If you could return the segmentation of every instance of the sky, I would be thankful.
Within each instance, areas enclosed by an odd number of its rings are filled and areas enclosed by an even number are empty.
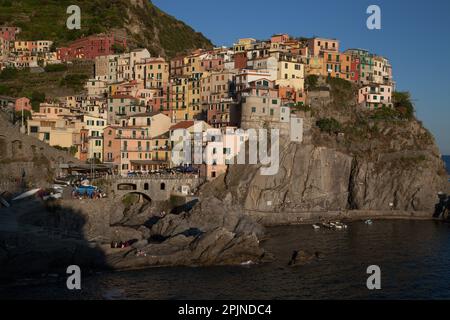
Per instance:
[[[450,154],[450,0],[444,0],[326,0],[317,1],[289,0],[280,1],[256,0],[230,0],[226,1],[206,0],[152,0],[154,4],[171,15],[185,22],[197,31],[201,32],[217,46],[225,45],[230,46],[240,38],[250,37],[258,39],[267,39],[275,33],[287,33],[293,36],[311,37],[316,36],[340,39],[342,51],[348,48],[363,48],[391,59],[398,91],[410,91],[416,106],[417,116],[434,135],[443,154]],[[381,9],[381,30],[369,30],[365,24],[369,15],[365,12],[370,5],[378,5]]]

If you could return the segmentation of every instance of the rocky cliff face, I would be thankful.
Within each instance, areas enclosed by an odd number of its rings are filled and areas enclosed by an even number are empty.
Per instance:
[[[224,178],[203,188],[204,195],[213,195],[221,199],[228,193],[232,195],[233,203],[241,206],[242,210],[249,213],[292,213],[355,210],[375,210],[422,211],[433,212],[439,191],[446,191],[448,186],[444,166],[438,149],[431,134],[416,119],[404,120],[375,117],[355,104],[353,92],[337,97],[336,90],[331,89],[331,101],[328,97],[315,99],[311,111],[303,114],[305,121],[305,141],[301,144],[293,143],[283,138],[280,149],[280,168],[277,174],[272,176],[261,176],[259,166],[231,166]],[[322,132],[316,125],[317,120],[327,117],[338,119],[341,124],[340,129],[333,133]]]

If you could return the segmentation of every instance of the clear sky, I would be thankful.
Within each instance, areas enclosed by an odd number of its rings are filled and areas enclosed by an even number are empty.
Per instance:
[[[316,36],[336,38],[340,39],[342,49],[353,48],[363,48],[387,57],[392,61],[397,90],[410,91],[416,104],[417,116],[435,136],[443,154],[450,154],[450,0],[325,0],[319,1],[287,0],[282,1],[266,0],[230,0],[226,1],[204,0],[152,0],[153,3],[166,12],[182,20],[207,37],[216,45],[232,45],[238,38],[249,37],[260,39],[268,39],[273,33],[288,33],[294,36]],[[382,30],[368,30],[366,26],[367,7],[372,4],[380,5],[381,10]]]

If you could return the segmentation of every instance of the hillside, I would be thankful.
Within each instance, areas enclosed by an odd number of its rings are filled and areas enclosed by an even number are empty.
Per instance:
[[[18,97],[25,96],[29,98],[33,101],[36,94],[44,96],[48,98],[52,98],[77,94],[83,92],[85,83],[87,79],[93,77],[93,68],[92,64],[86,63],[83,67],[79,67],[79,61],[70,65],[61,66],[60,70],[50,70],[42,72],[33,72],[28,69],[16,70],[18,69],[6,69],[0,73],[0,95],[6,95]]]
[[[126,29],[129,35],[131,47],[147,47],[153,55],[165,55],[170,57],[190,49],[211,47],[212,43],[200,33],[196,32],[191,27],[160,10],[149,1],[143,0],[0,0],[0,25],[13,25],[19,27],[23,30],[18,39],[42,40],[42,39],[54,40],[57,46],[61,46],[80,37],[108,31],[114,29]],[[66,12],[69,5],[78,5],[81,9],[81,30],[67,30],[66,21],[69,16]]]

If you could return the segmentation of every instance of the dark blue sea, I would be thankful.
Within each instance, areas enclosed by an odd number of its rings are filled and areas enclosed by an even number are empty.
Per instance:
[[[447,171],[450,176],[450,155],[446,155],[448,156],[443,156],[443,159],[446,165]]]
[[[142,299],[147,300],[174,299],[217,299],[222,300],[245,299],[408,299],[450,299],[450,225],[433,221],[376,221],[370,226],[360,222],[350,224],[348,229],[340,231],[322,230],[315,231],[309,226],[276,227],[268,229],[268,240],[263,242],[263,246],[276,257],[272,263],[254,266],[195,268],[164,268],[125,272],[107,273],[84,277],[82,281],[82,289],[79,293],[67,290],[65,279],[57,280],[50,280],[35,284],[25,282],[4,287],[0,286],[0,299]],[[321,259],[305,266],[289,267],[288,262],[294,250],[303,250],[323,253]],[[381,271],[381,290],[369,291],[366,285],[368,276],[367,267],[377,264]]]

